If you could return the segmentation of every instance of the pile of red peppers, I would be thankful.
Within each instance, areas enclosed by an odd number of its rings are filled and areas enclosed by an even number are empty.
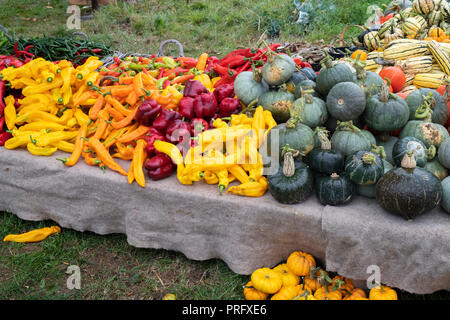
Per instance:
[[[32,45],[28,46],[23,50],[17,50],[17,41],[14,48],[15,54],[7,56],[5,55],[0,55],[0,70],[4,69],[11,66],[17,68],[25,64],[33,59],[34,55],[27,51],[33,47]],[[5,122],[4,109],[5,109],[4,98],[6,94],[7,86],[6,82],[0,79],[0,146],[3,146],[7,140],[11,138],[11,134],[5,130],[7,130]],[[18,106],[18,102],[17,100],[21,97],[16,97],[16,106]]]

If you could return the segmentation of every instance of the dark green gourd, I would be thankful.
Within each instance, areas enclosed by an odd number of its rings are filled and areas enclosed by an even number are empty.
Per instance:
[[[333,150],[331,148],[331,144],[327,136],[327,132],[322,130],[317,132],[316,136],[319,138],[320,147],[312,150],[306,157],[306,161],[311,168],[316,172],[328,175],[330,175],[333,173],[341,173],[344,169],[345,158],[343,154],[339,151]]]
[[[325,97],[327,96],[332,87],[338,83],[343,82],[350,82],[354,80],[354,76],[353,72],[349,66],[345,64],[341,63],[335,63],[332,59],[330,55],[326,52],[326,57],[321,61],[322,67],[317,76],[316,81],[316,89],[318,93]]]
[[[299,117],[301,118],[301,122],[306,125],[313,129],[324,124],[328,118],[328,114],[327,109],[325,103],[322,99],[315,97],[311,95],[312,91],[307,91],[303,93],[302,97],[294,101],[293,108],[298,108],[299,112]]]
[[[401,163],[401,167],[389,171],[379,180],[376,186],[376,197],[377,201],[386,211],[402,217],[408,220],[412,220],[418,216],[427,212],[440,205],[443,193],[441,183],[439,179],[431,173],[424,169],[416,166],[415,158],[413,152],[409,152],[403,156]]]
[[[340,175],[334,172],[331,176],[324,176],[316,180],[315,189],[316,195],[320,203],[324,205],[329,205],[336,206],[345,204],[351,201],[355,193],[355,186],[345,174],[345,173]]]
[[[329,114],[334,118],[343,121],[355,120],[364,112],[366,105],[366,98],[363,90],[358,85],[353,82],[341,82],[332,87],[327,96],[326,103]]]
[[[285,204],[294,204],[302,202],[310,196],[313,190],[313,182],[314,180],[312,171],[306,164],[298,160],[294,160],[294,156],[298,156],[298,152],[287,149],[286,150],[277,173],[268,176],[268,189],[272,196],[279,202]]]
[[[384,168],[382,160],[374,153],[370,151],[359,151],[353,155],[347,157],[345,164],[345,171],[348,176],[353,183],[360,185],[371,185],[375,184],[384,173]]]
[[[429,153],[426,147],[423,142],[416,138],[408,136],[400,139],[395,143],[392,152],[393,161],[396,166],[400,166],[403,158],[409,152],[413,152],[415,157],[415,161],[416,165],[420,167],[424,167],[427,161],[428,161]],[[429,157],[434,159],[434,155]]]
[[[371,145],[375,143],[375,138],[368,131],[362,130],[353,125],[351,121],[349,122],[344,122],[338,123],[336,130],[333,134],[331,140],[332,149],[342,152],[346,156],[351,155],[359,151],[367,150],[371,150]]]
[[[405,101],[407,102],[410,112],[409,120],[415,120],[415,115],[418,108],[424,104],[424,101],[427,96],[432,96],[431,107],[433,111],[432,118],[432,122],[444,125],[446,124],[448,116],[448,107],[446,102],[442,96],[436,90],[427,88],[422,88],[413,91],[406,97]]]
[[[290,117],[290,111],[291,107],[294,102],[294,95],[286,90],[281,89],[277,90],[270,90],[264,93],[259,97],[258,101],[258,105],[262,106],[264,110],[267,110],[271,112],[274,119],[277,123],[283,123],[287,121]]]

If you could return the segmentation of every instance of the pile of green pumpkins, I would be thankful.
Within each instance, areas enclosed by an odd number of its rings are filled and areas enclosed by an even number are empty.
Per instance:
[[[413,91],[404,99],[389,90],[390,81],[380,77],[377,73],[365,70],[365,61],[349,59],[334,60],[329,54],[321,61],[322,67],[318,73],[309,68],[299,69],[290,56],[272,52],[261,70],[239,74],[234,83],[236,96],[245,104],[257,104],[270,111],[278,124],[269,134],[265,143],[260,149],[266,165],[278,158],[279,168],[276,173],[268,175],[269,191],[278,202],[285,204],[295,204],[303,202],[314,192],[322,205],[345,205],[357,196],[373,198],[387,211],[410,220],[439,206],[450,214],[450,179],[447,175],[450,168],[450,142],[449,133],[445,125],[449,116],[447,99],[434,89],[423,88]],[[275,138],[279,147],[271,148]],[[279,151],[276,155],[272,149]]]

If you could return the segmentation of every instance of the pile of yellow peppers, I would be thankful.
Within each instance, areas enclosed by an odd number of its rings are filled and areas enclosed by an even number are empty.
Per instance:
[[[19,99],[20,107],[16,110],[13,96],[5,97],[5,122],[13,137],[5,142],[6,149],[14,149],[20,147],[26,147],[31,154],[41,156],[48,156],[59,150],[67,152],[73,152],[75,139],[80,126],[90,120],[88,116],[83,110],[84,105],[88,107],[94,105],[96,101],[94,96],[86,98],[89,93],[88,88],[97,81],[98,74],[95,70],[103,64],[98,58],[93,56],[87,59],[85,63],[75,68],[69,61],[63,60],[58,63],[53,63],[40,58],[35,59],[17,69],[10,67],[1,71],[0,76],[2,80],[9,81],[12,89],[22,89],[23,99]],[[81,96],[83,100],[80,105]]]
[[[270,112],[259,106],[255,111],[254,116],[251,118],[244,114],[232,115],[229,124],[219,118],[213,122],[214,129],[205,131],[198,136],[197,145],[190,148],[184,157],[176,146],[170,143],[162,141],[157,141],[153,144],[157,150],[169,156],[177,166],[177,177],[180,183],[187,185],[191,185],[196,181],[204,180],[207,184],[217,184],[220,192],[228,188],[227,193],[244,196],[257,197],[263,196],[268,187],[267,178],[263,176],[263,161],[259,149],[270,130],[277,125]],[[240,185],[228,187],[228,184],[236,180],[240,181]],[[227,150],[222,150],[225,143]]]

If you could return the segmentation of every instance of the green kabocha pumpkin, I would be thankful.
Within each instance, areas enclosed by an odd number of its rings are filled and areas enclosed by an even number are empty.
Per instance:
[[[450,177],[446,177],[441,183],[443,194],[441,202],[441,206],[444,211],[449,214],[450,214]]]
[[[338,126],[338,123],[342,122],[338,120],[329,115],[328,114],[328,119],[325,125],[326,129],[331,132],[334,132]],[[360,117],[355,120],[352,121],[352,124],[357,127],[357,128],[362,129],[364,128],[365,124],[362,119],[362,117]]]
[[[310,80],[303,80],[296,85],[294,93],[295,99],[301,98],[302,96],[302,92],[304,92],[309,91],[311,95],[312,95],[315,97],[319,97],[319,94],[315,91],[316,87],[316,83],[314,81]]]
[[[427,162],[424,168],[426,170],[434,174],[438,179],[442,181],[443,180],[448,176],[448,169],[443,166],[442,165],[439,161],[437,157],[435,157],[435,158]]]
[[[317,74],[312,68],[308,67],[305,67],[301,69],[300,72],[304,74],[309,80],[316,81],[317,75]]]
[[[303,81],[305,81],[309,79],[302,73],[298,71],[295,71],[291,77],[286,83],[286,85],[287,91],[288,91],[295,94],[295,90],[299,84],[300,83]]]
[[[295,99],[293,94],[287,91],[281,89],[279,90],[271,90],[264,93],[260,96],[258,100],[258,104],[263,107],[263,109],[271,112],[274,119],[277,123],[283,123],[287,121],[290,117],[290,110]]]
[[[355,77],[351,69],[348,65],[340,63],[335,63],[327,53],[326,56],[321,62],[322,68],[317,76],[316,81],[316,89],[318,93],[325,97],[327,96],[329,91],[338,83],[343,82],[349,82],[353,81]]]
[[[369,151],[360,151],[355,154],[347,157],[345,164],[345,171],[347,175],[353,183],[360,185],[371,185],[375,184],[384,173],[384,168],[382,160],[376,154]]]
[[[357,78],[355,83],[359,85],[364,91],[367,98],[375,94],[379,94],[383,85],[385,85],[384,81],[378,73],[370,71],[365,71],[366,62],[359,60],[359,56],[352,65],[356,71],[356,76]]]
[[[273,53],[268,54],[267,62],[263,65],[262,70],[262,76],[266,83],[270,86],[276,87],[282,85],[290,79],[294,73],[296,68],[296,65],[292,58],[287,55],[281,55]]]
[[[357,152],[366,150],[367,151],[371,150],[371,145],[375,143],[375,139],[373,137],[368,131],[364,132],[366,130],[361,130],[352,124],[351,120],[350,122],[344,122],[338,123],[336,129],[331,138],[331,144],[333,149],[339,151],[346,156],[352,155]]]
[[[238,74],[235,79],[234,86],[234,90],[235,94],[245,105],[249,105],[253,101],[269,90],[268,86],[262,79],[259,71],[252,72],[250,71],[245,71]]]
[[[287,147],[293,150],[298,150],[301,156],[306,156],[314,147],[314,133],[311,128],[301,123],[301,121],[298,108],[291,108],[291,118],[285,123],[281,123],[271,129],[267,137],[266,149],[265,153],[267,153],[268,159],[280,159],[283,152],[283,148]],[[278,151],[277,156],[272,153]]]
[[[432,115],[433,111],[431,108],[432,101],[432,96],[430,95],[424,99],[424,104],[416,110],[415,115],[415,119],[424,119],[422,120],[410,120],[404,127],[398,136],[401,138],[408,136],[412,136],[422,141],[428,149],[432,145],[439,147],[442,142],[449,137],[449,133],[445,127],[437,123],[432,122]]]
[[[309,152],[306,158],[306,161],[311,168],[316,172],[321,173],[326,175],[330,175],[333,173],[341,173],[344,169],[345,157],[341,152],[331,149],[331,143],[325,131],[318,131],[316,135],[319,139],[320,147],[316,148]]]
[[[439,92],[433,89],[426,88],[423,88],[412,91],[406,98],[405,100],[407,103],[410,111],[409,120],[416,120],[416,113],[417,109],[424,105],[425,99],[431,96],[431,102],[430,106],[433,111],[432,116],[432,122],[444,125],[446,124],[448,116],[448,107],[446,102]]]
[[[379,180],[376,186],[376,198],[378,203],[387,211],[400,216],[408,220],[411,220],[422,214],[427,212],[439,205],[442,198],[442,188],[440,180],[431,173],[424,169],[416,166],[415,158],[413,152],[409,152],[403,156],[400,167],[389,171]]]
[[[375,94],[368,98],[363,117],[365,122],[369,128],[383,132],[395,131],[403,127],[409,121],[409,108],[405,101],[396,95],[389,93],[389,89],[387,85],[383,84],[380,94]]]
[[[340,175],[336,173],[334,173],[329,176],[322,177],[316,181],[315,188],[316,195],[320,203],[324,205],[329,205],[336,206],[345,204],[351,201],[356,191],[355,186],[345,174],[345,173]]]
[[[313,129],[324,124],[328,118],[328,114],[327,109],[325,103],[322,99],[312,96],[310,92],[304,93],[302,97],[294,101],[294,108],[298,108],[300,117],[302,123],[308,126]]]
[[[313,173],[306,164],[298,160],[294,160],[294,156],[298,156],[298,151],[290,151],[289,149],[285,149],[285,153],[281,162],[278,172],[275,174],[268,176],[268,189],[272,196],[279,202],[285,204],[294,204],[302,202],[307,199],[313,190]]]
[[[392,152],[393,161],[396,166],[400,166],[403,158],[409,152],[414,152],[415,161],[416,165],[423,168],[428,160],[429,155],[428,150],[422,141],[416,138],[412,137],[405,137],[398,140],[394,145]]]
[[[366,98],[363,89],[353,82],[341,82],[332,87],[328,94],[326,102],[328,113],[334,118],[343,121],[355,120],[364,112],[366,105]]]
[[[385,155],[385,160],[393,165],[394,163],[392,156],[392,153],[393,147],[398,140],[399,138],[394,136],[390,136],[387,134],[382,134],[376,137],[376,145],[382,147],[384,151]]]
[[[447,138],[440,146],[437,153],[438,155],[438,159],[441,164],[448,169],[450,169],[450,138]]]
[[[356,185],[356,189],[358,194],[365,197],[372,198],[376,198],[376,184],[372,184],[374,185]],[[383,175],[389,171],[394,168],[392,164],[385,160],[383,157],[387,156],[386,155],[382,146],[375,146],[372,150],[372,152],[377,153],[378,156],[382,159],[383,165]]]

